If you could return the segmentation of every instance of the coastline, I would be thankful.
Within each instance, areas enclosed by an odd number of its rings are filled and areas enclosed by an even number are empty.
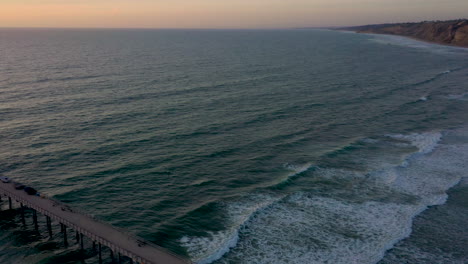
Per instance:
[[[338,29],[344,30],[353,31],[359,33],[379,34],[400,36],[407,37],[426,42],[450,46],[468,48],[468,19],[456,19],[458,20],[436,21],[425,21],[414,23],[394,23],[366,25],[359,26],[343,27]]]
[[[334,31],[339,31],[344,33],[349,32],[347,33],[364,34],[373,35],[401,37],[429,44],[456,48],[460,48],[466,50],[468,50],[468,46],[463,46],[446,43],[431,41],[411,36],[396,34],[389,34],[373,32],[361,32],[357,30],[350,30],[340,29]]]
[[[94,48],[85,57],[74,53],[78,67],[57,74],[55,66],[69,68],[69,61],[48,60],[34,49],[16,50],[17,40],[13,36],[7,50],[18,63],[25,55],[32,59],[28,64],[43,66],[37,74],[29,75],[28,67],[12,70],[13,78],[0,80],[12,86],[5,91],[5,102],[17,102],[4,110],[4,136],[9,143],[4,152],[5,173],[34,183],[63,200],[88,209],[98,217],[187,255],[191,252],[204,256],[215,256],[211,253],[228,252],[224,258],[214,263],[276,262],[315,263],[378,263],[393,246],[411,235],[412,222],[430,205],[445,203],[447,190],[460,181],[443,176],[466,175],[466,158],[456,164],[450,162],[454,156],[438,155],[437,143],[445,141],[441,134],[467,120],[467,52],[411,40],[398,36],[347,35],[336,32],[291,32],[279,31],[266,34],[226,34],[229,38],[220,38],[218,33],[193,34],[194,44],[180,47],[172,45],[187,36],[185,32],[167,34],[157,31],[151,38],[138,32],[121,32],[97,38],[95,32],[79,33]],[[54,254],[73,257],[67,249],[61,248],[39,252],[35,248],[49,246],[48,241],[24,240],[14,234],[22,231],[20,225],[11,227],[0,245],[6,253],[0,257],[0,263],[10,263],[20,258],[39,259]],[[60,43],[53,52],[60,54],[82,50],[69,45],[76,33],[64,32],[50,43]],[[236,60],[226,49],[226,39],[238,39],[232,46],[233,52],[247,43],[256,43]],[[132,40],[126,45],[113,46],[116,39]],[[202,56],[208,42],[214,44],[207,57]],[[32,38],[49,42],[50,33]],[[465,172],[451,175],[457,164]],[[8,256],[13,243],[16,255]],[[182,152],[194,155],[193,159],[182,156]],[[439,166],[439,160],[448,162],[449,166]],[[205,66],[193,71],[193,64]],[[110,70],[99,68],[109,63]],[[167,41],[159,44],[158,40],[167,37]],[[96,113],[96,120],[88,119]]]
[[[446,203],[429,207],[414,219],[410,236],[400,241],[391,249],[386,252],[383,258],[376,264],[421,263],[419,264],[442,263],[446,263],[463,264],[468,258],[468,252],[465,247],[468,242],[468,232],[464,227],[468,225],[468,205],[467,201],[468,193],[468,178],[464,177],[458,184],[447,191],[448,198]]]
[[[446,200],[438,204],[431,205],[414,217],[411,226],[411,233],[405,238],[396,243],[392,248],[386,251],[383,257],[377,264],[387,264],[416,263],[423,264],[442,263],[461,264],[465,263],[468,258],[468,250],[465,249],[468,242],[468,232],[465,227],[468,225],[468,189],[468,176],[463,168],[455,168],[441,171],[449,177],[452,175],[461,173],[459,181],[453,186],[444,192],[446,195]],[[460,167],[465,167],[463,163],[464,157],[468,155],[468,138],[466,134],[468,127],[463,127],[446,131],[444,137],[438,146],[445,149],[445,154],[455,151],[459,157],[462,156],[459,163]]]

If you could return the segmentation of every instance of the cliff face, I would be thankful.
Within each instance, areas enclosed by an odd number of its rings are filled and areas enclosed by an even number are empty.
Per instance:
[[[468,47],[468,22],[467,18],[462,20],[442,21],[430,22],[412,23],[390,24],[372,25],[344,28],[347,30],[352,30],[361,33],[366,33],[389,34],[406,36],[436,43]]]
[[[464,20],[464,25],[460,26],[456,31],[452,44],[461,46],[468,47],[468,20]]]

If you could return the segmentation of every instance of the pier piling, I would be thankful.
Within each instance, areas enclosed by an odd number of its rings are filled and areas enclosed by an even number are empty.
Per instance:
[[[64,246],[66,247],[68,246],[67,235],[67,229],[66,231],[67,227],[63,224],[61,224],[63,233]]]
[[[48,228],[49,237],[52,238],[52,233],[51,218],[48,216],[46,216],[47,230]]]
[[[99,260],[99,264],[102,264],[102,247],[100,242],[98,245],[98,252]]]
[[[21,205],[20,211],[21,215],[21,220],[24,227],[26,226],[25,216],[24,211],[25,213],[25,208],[23,204],[21,202],[20,206]]]
[[[80,243],[80,255],[82,263],[84,263],[85,258],[84,243],[84,239],[83,234],[80,233],[79,235]]]
[[[17,201],[21,207],[19,211],[24,226],[27,227],[25,219],[26,215],[25,211],[27,208],[31,209],[36,232],[39,232],[39,226],[37,217],[37,213],[40,213],[46,217],[47,230],[51,240],[53,238],[52,229],[52,220],[60,225],[60,232],[62,233],[64,246],[68,246],[67,235],[68,237],[67,226],[76,232],[76,241],[80,244],[80,248],[82,252],[82,263],[86,257],[84,246],[84,236],[87,236],[93,243],[93,252],[96,252],[96,243],[98,247],[99,264],[103,264],[103,246],[109,249],[113,263],[129,262],[121,257],[128,257],[131,263],[140,263],[153,264],[157,263],[172,264],[188,264],[192,262],[181,257],[158,246],[131,235],[122,230],[100,221],[91,216],[73,209],[67,205],[59,201],[42,196],[30,195],[24,191],[16,189],[13,183],[4,183],[0,182],[0,197],[4,196],[8,197],[8,205],[10,210],[13,210],[13,200]]]
[[[33,210],[33,221],[36,233],[37,232],[39,231],[38,227],[38,223],[37,214],[36,210]]]

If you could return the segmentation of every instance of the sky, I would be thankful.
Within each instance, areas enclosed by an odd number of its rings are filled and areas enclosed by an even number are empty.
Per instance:
[[[346,26],[393,22],[414,22],[426,20],[443,20],[468,17],[468,0],[0,0],[0,27],[27,27],[94,28],[249,28],[280,28]]]

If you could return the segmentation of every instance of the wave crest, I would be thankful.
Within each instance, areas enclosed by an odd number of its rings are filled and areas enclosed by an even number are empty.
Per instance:
[[[394,144],[405,150],[411,145],[417,149],[412,154],[408,154],[402,163],[390,166],[384,159],[380,170],[375,167],[371,172],[365,171],[348,170],[344,168],[318,168],[306,176],[295,179],[304,182],[313,178],[309,183],[324,184],[327,188],[320,190],[316,188],[306,191],[295,191],[287,195],[278,195],[273,192],[265,194],[253,194],[236,201],[226,202],[224,207],[230,224],[225,230],[211,233],[204,237],[184,237],[179,241],[188,251],[190,256],[199,264],[216,263],[331,263],[356,264],[377,263],[393,245],[410,234],[413,218],[429,206],[444,203],[446,198],[445,192],[467,174],[468,169],[464,163],[468,156],[468,144],[456,145],[440,144],[442,133],[436,131],[418,134],[399,135],[387,135],[381,140],[364,140],[367,144],[383,146]],[[286,163],[285,167],[297,172],[304,170]]]

